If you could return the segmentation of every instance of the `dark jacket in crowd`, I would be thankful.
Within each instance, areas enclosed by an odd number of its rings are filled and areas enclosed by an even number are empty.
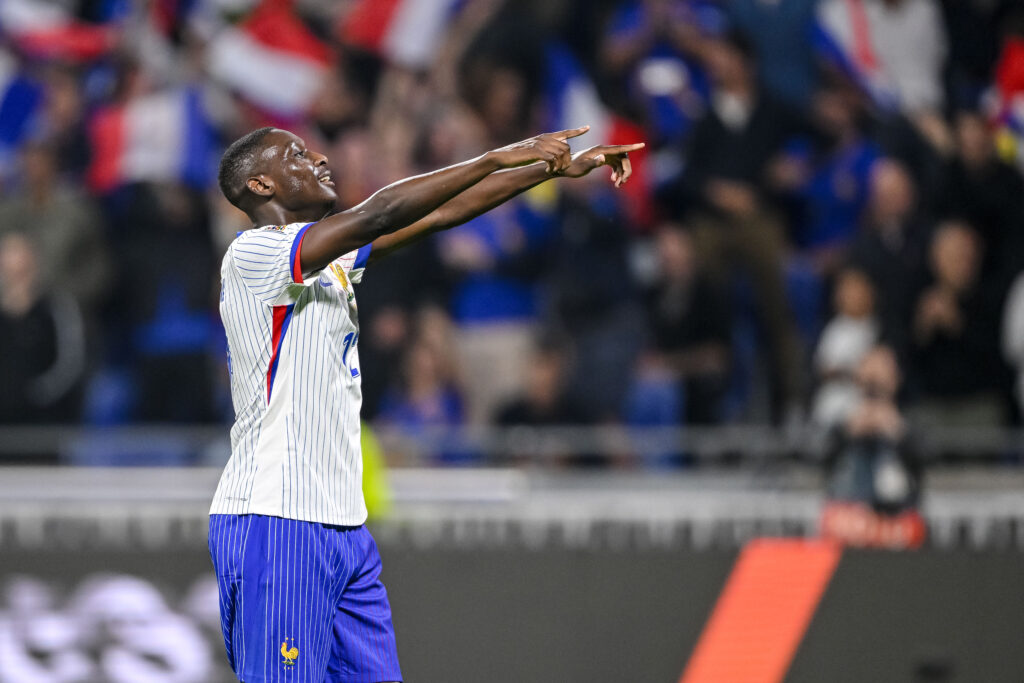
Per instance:
[[[1009,375],[1001,359],[998,346],[1000,318],[999,307],[979,290],[962,298],[958,302],[963,324],[959,334],[937,329],[926,343],[914,340],[911,346],[910,367],[912,386],[916,393],[926,396],[940,398],[957,398],[998,391],[1004,388]]]
[[[55,423],[75,420],[77,416],[84,357],[84,341],[81,316],[71,297],[42,296],[25,314],[16,316],[0,310],[0,334],[4,347],[0,357],[0,376],[2,383],[0,394],[0,423]]]
[[[863,226],[848,252],[848,261],[850,265],[867,273],[879,295],[877,303],[884,341],[895,348],[902,357],[908,349],[910,330],[917,293],[921,291],[925,276],[925,251],[930,231],[920,221],[913,220],[907,222],[899,232],[885,233],[871,226]]]
[[[976,172],[970,172],[960,160],[954,160],[946,169],[936,200],[935,215],[956,217],[966,220],[984,240],[984,258],[983,269],[994,286],[1006,289],[1012,277],[1024,264],[1024,181],[1016,170],[997,160]]]
[[[708,278],[698,275],[688,286],[680,288],[662,283],[648,290],[644,296],[654,350],[664,354],[683,353],[714,344],[728,354],[731,347],[732,335],[732,310],[727,294]],[[685,414],[679,418],[688,424],[709,424],[719,421],[721,404],[727,388],[729,372],[716,369],[705,373],[693,373],[683,379],[685,386]]]
[[[768,163],[782,150],[787,141],[809,130],[801,115],[763,92],[757,95],[754,107],[746,124],[740,128],[730,128],[719,116],[713,107],[709,107],[704,117],[698,121],[693,131],[685,155],[686,169],[678,184],[668,190],[664,198],[667,204],[681,212],[687,210],[714,211],[704,200],[704,186],[709,179],[720,179],[745,183],[761,191],[764,200],[767,196],[763,188]]]

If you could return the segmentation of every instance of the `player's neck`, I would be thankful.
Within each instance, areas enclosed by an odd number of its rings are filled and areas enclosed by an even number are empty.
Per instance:
[[[327,214],[322,207],[305,208],[301,210],[289,210],[277,204],[268,203],[254,209],[249,215],[255,227],[270,225],[284,225],[295,223],[314,222],[324,218]]]

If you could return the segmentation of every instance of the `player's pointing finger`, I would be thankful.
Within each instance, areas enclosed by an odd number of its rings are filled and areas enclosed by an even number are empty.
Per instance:
[[[645,148],[645,143],[635,143],[633,144],[609,146],[605,148],[606,152],[610,154],[621,154],[639,150]]]
[[[565,130],[552,134],[555,138],[562,141],[579,136],[585,133],[591,128],[588,124],[575,129]]]

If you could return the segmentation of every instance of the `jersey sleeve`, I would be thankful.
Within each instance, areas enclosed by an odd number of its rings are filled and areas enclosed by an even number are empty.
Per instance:
[[[316,282],[319,272],[302,272],[299,255],[303,237],[313,223],[297,223],[284,226],[271,226],[249,230],[241,234],[230,247],[232,264],[245,284],[256,297],[271,306],[292,302],[302,293],[304,288]]]
[[[235,240],[229,251],[232,263],[247,287],[254,295],[268,305],[275,306],[294,302],[306,287],[310,286],[318,280],[321,270],[303,272],[300,257],[302,240],[306,232],[314,223],[297,223],[284,226],[270,226],[246,231]],[[373,245],[368,244],[363,247],[340,257],[330,264],[332,268],[340,268],[352,283],[360,283]]]

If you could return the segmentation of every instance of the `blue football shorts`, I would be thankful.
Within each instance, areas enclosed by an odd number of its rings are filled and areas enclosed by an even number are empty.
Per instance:
[[[380,580],[381,560],[375,543],[365,526],[343,527],[258,515],[210,515],[209,545],[218,583],[222,628],[229,662],[242,683],[377,683],[401,680],[390,607],[385,589]]]

